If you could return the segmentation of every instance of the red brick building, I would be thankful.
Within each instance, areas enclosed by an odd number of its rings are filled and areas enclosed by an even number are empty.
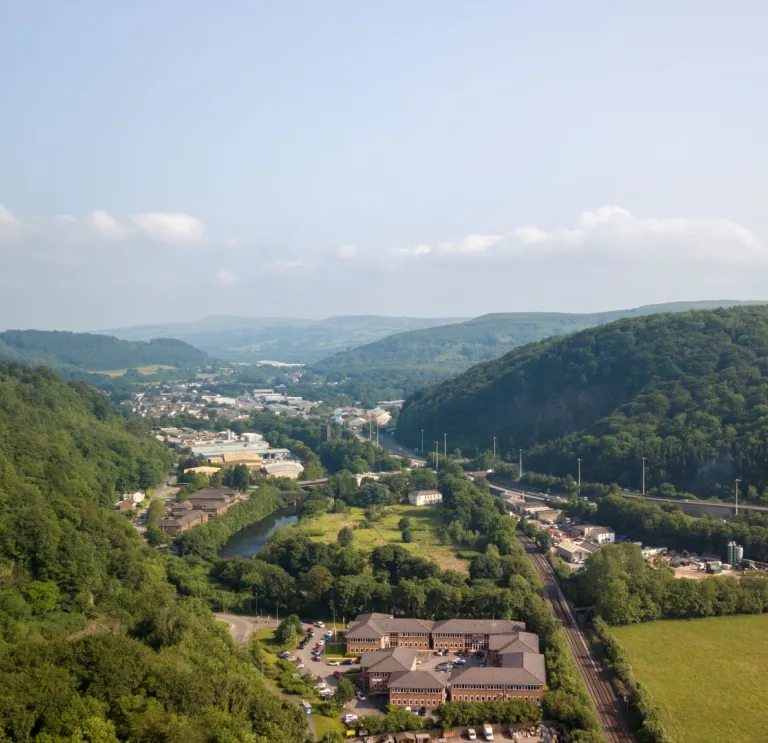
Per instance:
[[[389,703],[403,708],[408,707],[415,711],[423,707],[430,711],[447,701],[447,693],[448,679],[443,675],[430,671],[407,671],[393,674],[388,683]]]
[[[431,633],[432,648],[437,649],[446,649],[450,651],[485,651],[489,649],[491,637],[499,635],[508,635],[526,630],[525,622],[508,620],[466,619],[450,619],[434,622]]]
[[[487,665],[496,667],[509,666],[510,660],[506,657],[522,653],[539,653],[539,638],[537,634],[523,631],[508,635],[495,635],[490,638],[487,659]]]
[[[430,620],[403,618],[395,618],[389,615],[377,613],[372,613],[358,616],[350,625],[346,634],[347,651],[361,653],[368,651],[388,649],[394,647],[402,647],[418,651],[426,652],[431,649],[430,636],[432,627],[435,623]]]
[[[362,654],[360,662],[364,687],[369,694],[387,694],[388,686],[391,676],[395,674],[417,670],[417,652],[408,649],[398,647],[387,650],[369,651]]]
[[[541,700],[546,682],[545,656],[538,653],[517,653],[506,655],[509,666],[495,668],[472,667],[455,673],[450,678],[451,701],[477,701],[508,700],[514,698],[525,698],[537,701]]]

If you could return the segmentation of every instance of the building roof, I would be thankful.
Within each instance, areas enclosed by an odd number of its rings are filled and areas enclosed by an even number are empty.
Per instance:
[[[192,503],[188,500],[186,501],[179,502],[171,504],[171,511],[186,511],[191,510],[194,508]]]
[[[408,492],[408,496],[431,495],[438,495],[442,497],[442,495],[439,490],[433,489],[428,489],[424,490],[416,490]]]
[[[300,463],[291,461],[278,461],[265,464],[261,467],[263,471],[270,475],[278,475],[282,473],[299,474],[303,471],[303,467]]]
[[[538,653],[540,648],[538,634],[527,632],[522,631],[508,635],[494,635],[489,638],[489,650],[493,650],[501,653],[526,652],[533,652]]]
[[[558,548],[570,553],[581,552],[592,554],[599,550],[598,546],[587,542],[564,539],[558,544]]]
[[[448,678],[444,675],[439,675],[437,672],[424,670],[425,671],[407,671],[393,674],[388,683],[389,688],[423,689],[440,688],[446,688],[448,685]]]
[[[190,495],[189,500],[192,501],[213,501],[228,502],[237,495],[236,491],[231,488],[226,487],[224,488],[205,488]]]
[[[517,654],[509,654],[520,656],[518,665],[513,665],[499,668],[493,667],[471,667],[452,673],[450,681],[451,685],[462,684],[470,684],[487,685],[491,684],[514,685],[526,685],[543,686],[546,682],[545,658],[542,654],[534,653],[521,653]]]
[[[168,518],[162,519],[158,522],[158,526],[182,526],[186,524],[193,523],[201,519],[203,515],[198,511],[193,510],[182,514],[174,518]]]
[[[521,631],[525,631],[526,627],[525,623],[520,621],[479,619],[449,619],[435,622],[431,632],[437,633],[454,634],[510,634]]]
[[[117,506],[117,510],[122,511],[129,511],[133,509],[135,504],[130,500],[124,500],[119,502]]]
[[[350,625],[346,635],[348,639],[380,638],[392,632],[430,633],[435,623],[429,620],[406,618],[394,618],[389,615],[377,613],[358,615]]]
[[[362,668],[366,668],[370,671],[390,673],[414,670],[416,666],[417,653],[406,648],[396,647],[389,650],[381,651],[367,651],[361,654],[360,664]]]
[[[614,530],[608,527],[602,526],[591,527],[591,534],[613,534]]]

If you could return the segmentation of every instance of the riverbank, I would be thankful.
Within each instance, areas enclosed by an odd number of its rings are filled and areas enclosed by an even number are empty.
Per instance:
[[[231,507],[227,512],[210,520],[207,524],[198,526],[183,533],[173,542],[181,555],[196,555],[211,561],[216,559],[219,551],[227,542],[231,536],[252,524],[263,519],[279,509],[293,502],[296,494],[290,494],[290,499],[270,485],[263,484],[251,492],[248,499]]]
[[[266,543],[269,538],[277,529],[289,526],[299,520],[294,506],[280,508],[231,535],[219,551],[219,556],[223,558],[232,557],[241,557],[248,558],[256,556]]]

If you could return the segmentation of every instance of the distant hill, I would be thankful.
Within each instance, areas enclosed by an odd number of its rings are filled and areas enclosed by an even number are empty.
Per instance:
[[[762,304],[756,301],[721,300],[716,301],[682,302],[643,306],[638,308],[586,314],[552,313],[514,313],[490,314],[462,322],[395,334],[376,342],[339,353],[312,364],[311,370],[336,380],[350,379],[364,386],[378,386],[389,395],[408,394],[425,385],[436,383],[466,370],[476,363],[497,358],[515,348],[547,337],[563,335],[623,318],[644,316],[664,312],[680,312],[695,309],[712,309],[743,304]]]
[[[160,337],[177,338],[205,351],[219,359],[238,362],[251,362],[263,360],[272,360],[290,363],[310,363],[349,348],[366,344],[396,333],[455,322],[458,318],[419,318],[366,315],[333,317],[320,320],[293,318],[248,318],[225,316],[214,316],[187,323],[139,326],[103,331],[124,340],[147,340]]]
[[[105,371],[150,366],[191,367],[203,365],[210,361],[208,355],[186,343],[175,339],[158,339],[150,341],[124,341],[111,336],[60,331],[11,330],[0,333],[0,359],[32,365],[47,365],[60,371]]]
[[[552,338],[516,349],[499,359],[477,365],[461,375],[415,394],[404,404],[398,423],[398,439],[418,446],[423,428],[428,441],[439,439],[447,432],[448,449],[461,448],[466,455],[491,448],[496,436],[498,450],[515,460],[519,447],[525,451],[525,468],[558,475],[576,474],[576,459],[581,458],[583,479],[640,487],[642,457],[648,458],[648,485],[668,483],[680,490],[730,497],[738,476],[745,497],[768,500],[768,307],[760,306],[655,315],[619,321],[562,338]]]

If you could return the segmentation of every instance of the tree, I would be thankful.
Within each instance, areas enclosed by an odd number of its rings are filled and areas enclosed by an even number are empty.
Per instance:
[[[352,683],[346,678],[342,676],[339,680],[334,695],[334,700],[340,707],[354,699],[355,698],[355,689]]]
[[[332,590],[334,583],[333,575],[328,568],[322,565],[314,565],[306,574],[302,582],[304,589],[311,601],[316,601],[320,600]]]
[[[402,517],[398,522],[398,529],[402,531],[408,530],[411,524],[411,521],[409,517]]]
[[[349,526],[345,526],[338,532],[337,537],[337,543],[342,547],[347,547],[351,546],[354,541],[354,532]]]
[[[293,645],[302,633],[303,627],[300,618],[293,613],[281,621],[275,632],[275,640],[282,645]]]
[[[402,540],[405,543],[409,543],[413,542],[414,538],[413,532],[409,529],[404,529],[401,534]]]
[[[334,731],[326,731],[320,740],[320,743],[344,743],[344,738],[340,732]]]

